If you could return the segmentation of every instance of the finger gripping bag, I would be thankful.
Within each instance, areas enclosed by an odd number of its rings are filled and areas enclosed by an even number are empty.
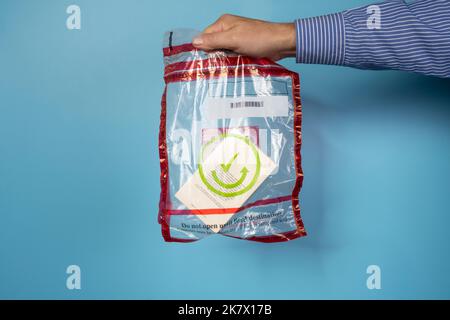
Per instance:
[[[159,141],[161,193],[159,207],[159,222],[162,228],[162,235],[166,241],[191,242],[216,234],[242,239],[263,242],[276,242],[290,240],[307,235],[300,215],[299,194],[303,179],[300,150],[301,144],[301,109],[299,75],[268,59],[256,59],[224,51],[204,52],[191,46],[192,39],[199,33],[193,30],[181,29],[165,33],[163,44],[165,89],[162,96]]]

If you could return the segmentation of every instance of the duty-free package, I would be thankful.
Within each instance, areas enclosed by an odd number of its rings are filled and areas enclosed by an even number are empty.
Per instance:
[[[158,220],[162,228],[162,235],[166,241],[191,242],[216,234],[243,239],[264,242],[274,242],[290,240],[306,235],[300,213],[299,194],[303,179],[300,150],[301,144],[301,109],[299,75],[268,59],[257,59],[222,51],[206,52],[195,49],[190,42],[199,32],[183,29],[165,33],[163,46],[165,87],[161,104],[159,147],[161,174],[160,178],[161,188]]]

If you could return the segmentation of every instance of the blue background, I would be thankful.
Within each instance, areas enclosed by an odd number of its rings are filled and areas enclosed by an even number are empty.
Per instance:
[[[11,1],[0,3],[0,298],[381,298],[450,298],[450,202],[449,191],[450,166],[450,81],[397,72],[362,71],[338,67],[297,65],[292,61],[284,61],[285,65],[301,74],[304,117],[303,161],[305,180],[301,196],[302,214],[310,236],[292,242],[268,245],[212,236],[194,244],[168,244],[163,242],[156,217],[159,194],[159,165],[157,144],[163,67],[160,46],[163,32],[174,27],[189,27],[201,29],[225,12],[278,21],[286,21],[338,11],[369,3],[365,0],[265,1],[142,1],[81,0],[65,1]],[[66,28],[66,8],[73,2],[82,8],[82,29],[70,31]],[[380,265],[382,272],[382,290],[368,290],[366,286],[366,267],[372,264]],[[66,266],[78,264],[82,271],[82,290],[66,289]]]

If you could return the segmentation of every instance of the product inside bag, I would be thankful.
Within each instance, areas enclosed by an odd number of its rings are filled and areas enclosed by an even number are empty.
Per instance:
[[[307,235],[300,215],[299,194],[303,179],[300,150],[301,144],[301,109],[299,75],[268,59],[257,59],[222,51],[204,52],[193,47],[190,42],[199,32],[187,29],[169,31],[165,34],[163,44],[165,89],[162,97],[159,142],[161,173],[161,192],[159,208],[159,222],[162,228],[162,235],[166,241],[191,242],[216,234],[253,241],[274,242],[290,240]]]

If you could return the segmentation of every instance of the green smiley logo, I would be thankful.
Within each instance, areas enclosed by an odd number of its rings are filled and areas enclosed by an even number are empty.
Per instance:
[[[255,184],[260,174],[261,166],[259,154],[256,146],[252,143],[248,137],[236,134],[230,134],[226,133],[217,136],[208,141],[202,148],[198,167],[201,180],[206,187],[212,192],[224,197],[234,197],[248,192]],[[245,143],[250,149],[256,160],[256,169],[249,183],[245,186],[244,181],[248,180],[247,178],[250,173],[249,169],[246,166],[242,167],[240,171],[241,175],[235,182],[229,183],[223,182],[219,177],[216,170],[211,171],[212,182],[208,181],[204,172],[202,165],[204,153],[207,148],[219,140],[223,140],[226,139],[237,139]],[[237,157],[239,156],[239,152],[236,152],[229,162],[220,164],[220,168],[225,174],[229,171]],[[237,190],[231,191],[230,189],[240,188]]]

